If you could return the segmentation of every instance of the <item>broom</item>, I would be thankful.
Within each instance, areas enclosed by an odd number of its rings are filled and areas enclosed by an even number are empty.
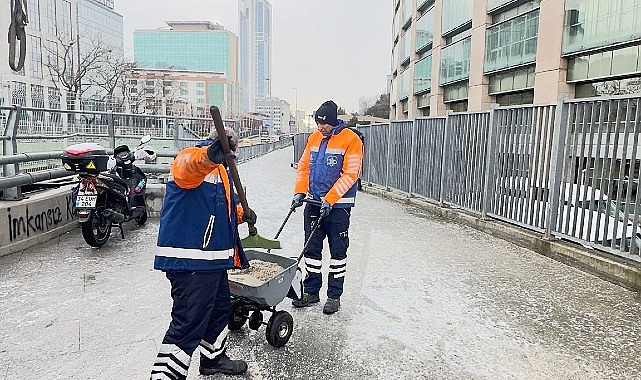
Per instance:
[[[241,244],[243,248],[253,248],[276,249],[281,249],[280,241],[265,238],[259,235],[256,227],[252,224],[248,224],[249,231],[249,235],[241,240]],[[226,156],[230,156],[231,152],[220,112],[218,106],[211,106],[210,111],[218,136],[222,149]],[[238,174],[236,163],[232,156],[226,159],[231,176],[239,199],[244,212],[246,213],[249,208],[244,190]]]

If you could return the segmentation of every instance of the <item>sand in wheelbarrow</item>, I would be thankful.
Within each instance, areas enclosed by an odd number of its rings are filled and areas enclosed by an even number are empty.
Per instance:
[[[259,260],[249,260],[250,267],[246,269],[235,269],[229,271],[229,279],[250,286],[260,286],[278,274],[284,271],[284,268],[275,263]]]

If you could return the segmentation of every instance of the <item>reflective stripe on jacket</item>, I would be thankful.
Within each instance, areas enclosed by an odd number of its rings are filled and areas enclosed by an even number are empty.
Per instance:
[[[339,119],[339,125],[325,138],[318,130],[313,132],[309,137],[304,151],[298,163],[294,193],[307,193],[317,200],[324,199],[334,207],[345,208],[354,206],[357,189],[356,183],[361,171],[363,156],[363,143],[356,133],[346,127],[343,121]]]
[[[165,271],[201,271],[224,270],[236,267],[248,268],[248,263],[241,246],[238,234],[237,223],[242,214],[237,213],[237,204],[227,172],[222,165],[216,165],[207,159],[207,147],[186,147],[176,157],[171,167],[172,180],[167,183],[160,221],[160,226],[157,243],[158,246],[153,268]]]

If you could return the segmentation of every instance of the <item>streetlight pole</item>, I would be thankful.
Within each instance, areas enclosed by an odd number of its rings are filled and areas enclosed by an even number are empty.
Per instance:
[[[298,127],[297,107],[297,88],[292,88],[295,92],[295,108],[294,112],[295,120],[295,127],[296,131],[294,132],[298,133],[299,130]]]

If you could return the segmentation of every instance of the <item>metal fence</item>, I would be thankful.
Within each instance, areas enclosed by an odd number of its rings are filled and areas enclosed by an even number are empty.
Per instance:
[[[120,145],[136,146],[143,135],[152,135],[151,144],[158,154],[157,164],[165,164],[163,168],[146,168],[158,172],[166,172],[171,161],[178,151],[206,137],[213,128],[213,120],[205,118],[116,113],[108,111],[80,111],[23,107],[16,105],[9,107],[0,107],[0,128],[2,143],[2,155],[0,159],[0,188],[4,199],[20,199],[22,186],[71,175],[62,168],[60,156],[64,148],[72,144],[84,142],[93,142],[101,144],[109,151]],[[268,144],[256,144],[238,147],[237,154],[239,162],[291,144],[291,139],[281,139],[280,141]],[[251,131],[243,128],[242,123],[235,120],[223,120],[225,126],[234,129],[241,138],[248,137]]]
[[[365,154],[361,179],[365,183],[374,184],[424,198],[437,204],[460,208],[479,216],[494,218],[541,233],[548,238],[553,236],[565,239],[637,262],[641,262],[641,194],[639,190],[641,114],[641,95],[617,97],[563,100],[557,104],[495,107],[485,112],[450,113],[444,118],[424,118],[358,127],[365,137]],[[294,140],[296,162],[302,153],[307,135],[297,135]]]

